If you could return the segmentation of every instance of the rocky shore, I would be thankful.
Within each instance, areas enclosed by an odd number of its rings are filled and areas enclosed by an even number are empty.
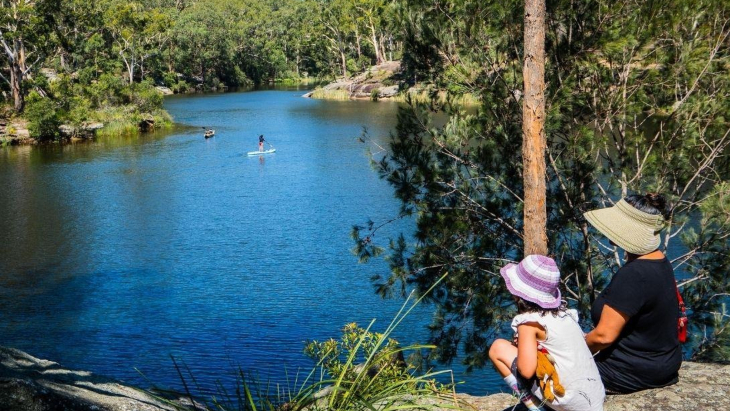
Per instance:
[[[0,347],[0,410],[7,411],[159,411],[174,411],[176,408],[159,400],[139,389],[125,385],[117,381],[88,372],[67,369],[54,362],[37,358],[21,351],[10,348]]]
[[[341,78],[321,88],[316,89],[308,93],[304,94],[304,97],[341,100],[373,100],[390,99],[396,96],[399,90],[399,86],[395,78],[400,71],[401,65],[399,61],[388,61],[370,68],[362,73],[350,78]]]
[[[192,409],[190,402],[182,398],[173,402],[162,401],[137,388],[125,385],[115,380],[87,372],[67,369],[54,362],[37,358],[18,350],[0,347],[0,411],[69,411],[73,410],[90,411],[173,411],[177,409]],[[604,407],[605,411],[658,410],[677,411],[716,410],[728,409],[730,402],[730,365],[685,362],[680,371],[680,383],[670,387],[619,396],[608,396]],[[498,394],[480,397],[463,394],[456,394],[460,407],[466,410],[495,411],[524,410],[513,396],[506,394]]]

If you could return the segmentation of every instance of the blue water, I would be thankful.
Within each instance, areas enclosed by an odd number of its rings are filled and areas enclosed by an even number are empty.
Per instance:
[[[285,373],[307,372],[315,365],[302,352],[306,340],[338,337],[341,326],[352,321],[365,325],[376,317],[376,329],[382,331],[401,306],[400,300],[382,300],[374,294],[368,277],[388,269],[382,260],[360,265],[351,253],[350,227],[369,218],[379,222],[394,216],[399,208],[390,188],[372,170],[365,152],[367,145],[356,140],[365,125],[374,140],[383,146],[397,119],[395,103],[329,102],[301,98],[302,91],[258,91],[168,98],[164,105],[182,127],[138,138],[111,138],[84,145],[0,148],[0,305],[0,344],[15,347],[69,367],[88,370],[147,387],[150,382],[175,388],[182,387],[169,355],[186,363],[202,388],[211,391],[217,381],[231,385],[238,366],[262,379],[286,385]],[[412,314],[395,334],[405,344],[425,341],[432,308],[425,305]],[[466,376],[455,363],[456,379],[467,381],[458,390],[479,395],[501,390],[501,380],[489,369]],[[249,157],[244,153],[257,149],[257,136],[262,133],[277,150],[274,155]],[[380,238],[411,228],[406,221],[383,230]],[[216,128],[216,137],[206,140],[201,136],[204,125]]]

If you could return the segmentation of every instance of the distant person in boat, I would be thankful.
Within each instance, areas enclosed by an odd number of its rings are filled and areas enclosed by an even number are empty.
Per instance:
[[[263,152],[264,150],[264,142],[265,140],[263,135],[260,135],[259,138],[259,151]]]

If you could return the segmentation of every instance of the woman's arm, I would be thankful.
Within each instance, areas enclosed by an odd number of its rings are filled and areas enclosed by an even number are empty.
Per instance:
[[[614,343],[620,334],[630,317],[605,303],[602,310],[600,319],[595,329],[594,329],[586,335],[586,342],[591,352],[594,353],[603,349]]]
[[[537,346],[538,334],[541,330],[541,326],[536,323],[524,323],[517,326],[518,333],[517,346],[518,350],[517,357],[517,368],[520,375],[526,379],[530,379],[535,375],[537,364]]]

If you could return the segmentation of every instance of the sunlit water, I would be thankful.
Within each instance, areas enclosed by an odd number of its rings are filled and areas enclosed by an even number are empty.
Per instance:
[[[367,145],[356,140],[365,125],[377,143],[384,145],[396,121],[396,105],[382,102],[328,102],[301,98],[302,91],[261,91],[167,98],[165,105],[177,122],[186,125],[171,132],[64,146],[0,148],[0,343],[75,368],[88,370],[147,387],[150,382],[175,388],[182,387],[169,355],[185,362],[203,390],[212,390],[216,382],[231,384],[238,367],[262,379],[285,384],[285,368],[292,380],[298,369],[307,372],[315,365],[302,352],[306,340],[337,337],[342,326],[350,321],[365,325],[375,317],[375,328],[382,332],[400,307],[401,300],[384,301],[375,295],[368,277],[387,268],[382,260],[359,265],[352,253],[351,226],[369,218],[379,222],[397,215],[398,205],[389,186],[374,174],[365,152]],[[467,381],[458,390],[480,395],[501,390],[501,380],[489,369],[465,376],[455,363],[456,379]],[[420,307],[395,333],[403,343],[425,342],[431,307]],[[260,133],[278,150],[274,155],[247,157],[246,152],[255,150]],[[404,222],[385,228],[379,238],[412,228]],[[206,141],[201,133],[204,126],[216,128],[217,136]]]

